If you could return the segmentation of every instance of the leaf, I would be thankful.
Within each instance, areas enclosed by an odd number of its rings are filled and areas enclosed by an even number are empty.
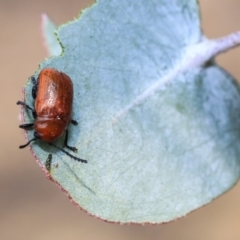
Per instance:
[[[61,152],[57,151],[44,142],[36,142],[32,144],[32,150],[43,169],[49,153],[53,153],[51,176],[69,195],[75,203],[89,213],[107,221],[126,223],[158,223],[167,222],[185,215],[191,211],[208,203],[226,191],[236,183],[239,177],[240,135],[240,100],[239,87],[229,74],[212,62],[206,62],[219,50],[220,42],[209,41],[201,34],[197,1],[193,0],[176,0],[172,1],[162,0],[139,1],[121,0],[99,0],[95,5],[83,12],[81,18],[63,26],[58,31],[58,36],[64,48],[64,55],[48,59],[42,63],[35,75],[44,67],[52,67],[64,72],[70,76],[74,84],[74,102],[73,119],[78,120],[79,126],[69,126],[70,134],[70,145],[75,145],[78,149],[78,157],[88,160],[87,164],[77,163]],[[26,86],[26,101],[32,103],[31,90],[32,86],[30,81]],[[29,113],[26,117],[26,123],[32,119]],[[64,139],[60,139],[57,144],[61,146]],[[29,132],[30,140],[33,133]]]
[[[45,46],[47,49],[50,56],[57,56],[61,54],[62,50],[62,49],[56,36],[55,32],[57,28],[55,24],[53,22],[46,14],[42,14],[41,19],[42,19],[41,24],[42,33],[44,40]]]

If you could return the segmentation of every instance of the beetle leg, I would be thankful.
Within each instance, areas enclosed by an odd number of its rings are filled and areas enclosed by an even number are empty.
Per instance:
[[[27,124],[23,124],[19,125],[19,128],[26,129],[30,128],[34,126],[34,123],[25,123]]]
[[[19,101],[15,104],[20,105],[21,105],[32,111],[34,111],[34,109],[32,108],[24,102],[20,101]]]
[[[65,138],[64,143],[65,147],[66,147],[72,151],[75,152],[77,152],[77,148],[69,146],[67,142],[68,142],[68,130],[66,130]]]
[[[32,91],[32,95],[33,99],[36,99],[37,93],[37,87],[38,89],[37,84],[37,82],[35,77],[33,76],[31,76],[31,80],[33,84]]]
[[[19,101],[15,104],[20,105],[21,105],[28,109],[32,111],[32,114],[35,119],[37,117],[36,112],[35,110],[24,102],[20,101]]]
[[[72,119],[71,122],[73,125],[78,125],[78,122],[77,121]]]
[[[52,171],[51,170],[52,160],[52,154],[49,154],[47,160],[46,158],[45,167],[48,172]]]

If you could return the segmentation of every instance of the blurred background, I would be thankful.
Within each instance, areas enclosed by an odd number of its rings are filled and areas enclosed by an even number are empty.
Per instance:
[[[110,224],[94,218],[81,211],[70,202],[64,193],[60,191],[58,187],[47,179],[32,157],[28,149],[19,151],[18,146],[25,142],[23,133],[18,127],[19,123],[18,116],[20,110],[15,101],[22,99],[21,90],[28,78],[38,68],[38,64],[48,55],[44,48],[40,28],[40,17],[42,13],[46,13],[59,25],[64,23],[78,16],[80,10],[90,5],[94,1],[84,0],[61,0],[55,1],[41,0],[0,0],[0,41],[1,45],[0,62],[0,108],[1,112],[0,123],[1,128],[0,151],[0,240],[23,240],[78,239],[115,239],[134,239],[145,240],[158,239],[165,240],[169,239],[190,240],[240,239],[240,184],[210,204],[189,214],[185,217],[169,223],[155,226],[142,226]],[[240,0],[200,0],[202,16],[202,26],[206,36],[210,38],[220,37],[240,29]],[[233,75],[236,79],[240,80],[240,47],[218,57],[218,63]]]

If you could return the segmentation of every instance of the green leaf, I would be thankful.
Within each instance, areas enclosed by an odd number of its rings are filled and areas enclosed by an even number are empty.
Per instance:
[[[47,49],[50,56],[57,56],[61,54],[62,53],[62,49],[58,40],[55,33],[57,28],[53,21],[45,14],[42,14],[41,19],[42,17],[41,25],[42,33],[44,40],[45,46]]]
[[[217,51],[212,51],[214,42],[206,40],[201,33],[197,1],[193,0],[133,0],[99,0],[95,5],[82,13],[81,18],[62,27],[57,32],[64,49],[64,55],[48,59],[42,63],[35,75],[44,67],[52,67],[64,72],[70,76],[74,84],[74,94],[73,119],[78,120],[79,126],[69,126],[70,134],[70,144],[78,148],[77,157],[88,160],[87,164],[76,162],[61,152],[54,149],[42,142],[32,143],[32,150],[44,170],[48,153],[53,153],[51,176],[70,196],[81,208],[93,215],[111,222],[133,223],[158,223],[165,222],[178,218],[211,201],[233,186],[239,178],[240,142],[240,93],[237,85],[230,75],[212,62],[203,65]],[[30,81],[26,86],[26,102],[33,103],[31,92],[32,85]],[[26,123],[32,120],[30,113],[26,118]],[[61,146],[63,138],[56,143]],[[29,132],[30,139],[34,132]]]

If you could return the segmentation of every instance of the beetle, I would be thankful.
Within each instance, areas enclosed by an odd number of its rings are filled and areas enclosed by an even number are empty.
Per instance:
[[[34,119],[34,123],[27,123],[19,125],[20,128],[27,130],[33,127],[34,129],[34,137],[25,144],[18,147],[21,149],[26,147],[33,141],[37,140],[41,140],[58,149],[63,152],[71,158],[75,160],[80,162],[87,163],[87,161],[76,157],[71,154],[60,147],[54,144],[53,142],[61,137],[65,133],[64,146],[70,150],[76,153],[77,149],[68,145],[68,127],[71,122],[74,126],[78,124],[76,121],[71,119],[73,99],[73,85],[71,80],[69,76],[64,73],[57,70],[53,68],[44,68],[40,73],[37,80],[32,75],[31,80],[33,84],[32,91],[32,96],[34,100],[34,108],[30,107],[29,105],[22,101],[18,101],[16,105],[21,105],[27,109],[32,111],[32,114]],[[50,165],[52,156],[53,155],[49,154],[47,161],[45,165],[48,170],[50,170]]]

